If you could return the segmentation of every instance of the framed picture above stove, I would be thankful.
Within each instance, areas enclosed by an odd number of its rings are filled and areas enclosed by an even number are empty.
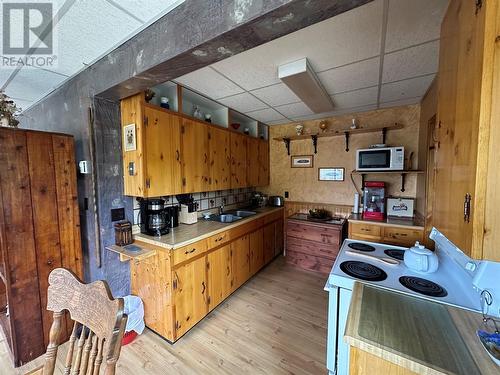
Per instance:
[[[331,167],[327,168],[318,168],[318,180],[321,181],[344,181],[344,173],[345,169],[341,167]]]
[[[293,155],[295,156],[291,156],[291,167],[294,168],[313,168],[313,155]]]

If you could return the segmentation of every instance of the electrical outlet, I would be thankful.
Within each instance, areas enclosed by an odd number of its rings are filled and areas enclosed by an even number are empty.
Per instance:
[[[284,197],[287,198],[289,198],[289,192],[287,191],[284,192]]]
[[[111,220],[112,222],[124,220],[125,218],[125,212],[124,208],[118,208],[114,209],[111,209]]]
[[[125,152],[131,151],[135,151],[136,149],[136,127],[135,123],[133,124],[125,125],[123,128],[123,132],[124,138],[123,143]]]

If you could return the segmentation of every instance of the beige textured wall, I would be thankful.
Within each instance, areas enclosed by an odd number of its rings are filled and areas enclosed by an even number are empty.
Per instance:
[[[365,148],[372,144],[381,143],[381,133],[375,133],[357,134],[350,137],[349,152],[345,152],[344,136],[318,138],[318,153],[314,155],[314,168],[291,168],[290,161],[283,142],[271,138],[289,136],[295,134],[295,123],[282,125],[270,126],[270,185],[263,191],[269,194],[284,195],[285,190],[289,192],[289,201],[325,203],[344,205],[352,205],[355,189],[350,178],[350,173],[355,167],[355,161],[356,149]],[[389,146],[405,146],[406,157],[413,151],[413,169],[417,169],[419,136],[420,110],[420,105],[412,105],[326,118],[330,130],[346,129],[350,126],[352,117],[356,119],[358,126],[364,128],[388,126],[397,122],[404,125],[404,129],[388,131],[386,141]],[[400,177],[388,175],[370,175],[366,180],[387,182],[389,194],[395,196],[416,197],[416,175],[408,175],[406,179],[406,189],[404,193],[400,192]],[[345,182],[328,182],[318,181],[318,167],[345,167]],[[308,155],[313,154],[312,143],[309,139],[291,142],[291,155]],[[305,135],[317,133],[320,120],[303,121]],[[355,184],[361,189],[361,176],[354,176]]]

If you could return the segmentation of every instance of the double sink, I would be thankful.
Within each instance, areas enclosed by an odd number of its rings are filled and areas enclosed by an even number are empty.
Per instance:
[[[219,215],[213,214],[208,218],[208,220],[213,221],[215,221],[223,223],[231,223],[244,218],[256,215],[258,213],[254,211],[240,210],[236,210],[234,211],[229,211],[225,213]]]

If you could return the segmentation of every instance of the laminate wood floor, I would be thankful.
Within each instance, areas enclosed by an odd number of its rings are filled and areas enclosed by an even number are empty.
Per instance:
[[[117,374],[135,375],[144,374],[326,374],[327,293],[323,289],[326,277],[293,268],[285,263],[283,258],[278,258],[240,288],[176,343],[172,345],[148,329],[132,343],[123,347],[117,367]],[[44,362],[42,357],[15,370],[10,362],[4,337],[0,335],[0,374],[5,375],[23,374]],[[61,349],[58,356],[57,373],[62,373],[62,364],[65,350]]]

